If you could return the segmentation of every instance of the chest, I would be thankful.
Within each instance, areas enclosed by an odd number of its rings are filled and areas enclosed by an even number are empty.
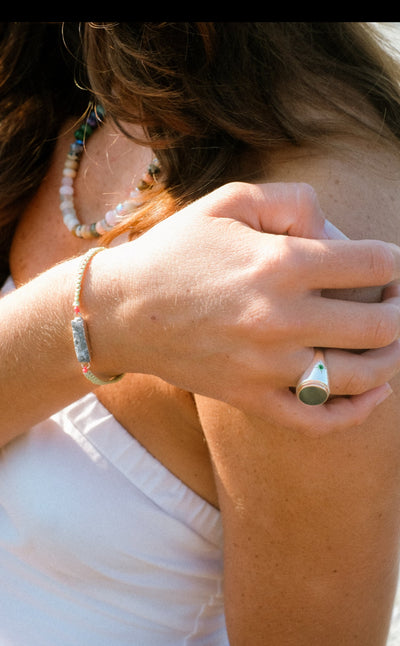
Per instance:
[[[141,445],[130,438],[90,394],[10,444],[0,452],[0,549],[2,629],[12,639],[15,629],[30,634],[33,616],[38,636],[50,635],[54,623],[55,634],[50,643],[67,644],[66,635],[75,635],[74,643],[101,644],[113,644],[147,643],[163,645],[181,643],[182,635],[201,636],[202,630],[212,630],[212,620],[223,628],[223,599],[220,593],[222,569],[220,513],[188,489],[148,454]],[[207,614],[211,625],[197,626],[198,612],[211,601],[214,612]],[[18,611],[19,619],[8,617],[8,609]],[[49,607],[52,619],[49,626]]]

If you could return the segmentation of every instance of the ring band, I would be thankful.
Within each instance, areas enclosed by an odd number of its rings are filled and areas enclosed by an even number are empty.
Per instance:
[[[310,367],[305,371],[300,379],[296,388],[296,394],[299,400],[303,403],[311,406],[324,404],[327,400],[330,394],[328,373],[325,363],[323,352],[317,349]]]

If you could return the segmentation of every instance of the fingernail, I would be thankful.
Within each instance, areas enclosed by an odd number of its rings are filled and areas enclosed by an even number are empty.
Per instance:
[[[348,240],[349,238],[340,230],[327,219],[325,219],[324,228],[324,230],[329,240],[330,239],[344,239]]]

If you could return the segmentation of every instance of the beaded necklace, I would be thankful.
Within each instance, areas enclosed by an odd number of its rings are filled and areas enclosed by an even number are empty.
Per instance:
[[[86,142],[100,124],[104,113],[100,107],[96,107],[74,133],[74,141],[70,146],[64,165],[61,185],[59,190],[60,198],[60,207],[65,225],[71,233],[77,237],[85,239],[97,238],[111,230],[125,217],[142,203],[141,192],[149,187],[155,182],[160,170],[156,158],[152,161],[138,186],[130,193],[128,198],[117,205],[114,209],[107,211],[103,218],[90,224],[81,224],[77,216],[74,203],[74,181],[77,175]]]

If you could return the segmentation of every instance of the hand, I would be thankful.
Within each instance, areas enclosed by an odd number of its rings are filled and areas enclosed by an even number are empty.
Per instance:
[[[97,329],[94,337],[98,346],[93,355],[104,359],[97,371],[110,374],[126,370],[154,374],[181,388],[223,401],[274,422],[309,433],[320,433],[361,423],[390,390],[386,383],[400,368],[399,326],[400,322],[400,297],[393,296],[384,303],[363,303],[322,298],[320,291],[386,284],[400,277],[400,249],[394,245],[377,241],[329,240],[325,219],[312,188],[302,184],[275,184],[253,185],[234,183],[217,190],[159,224],[137,240],[95,257],[93,264],[117,280],[119,305],[114,310],[114,330],[122,316],[124,324],[112,339]],[[338,397],[322,407],[308,407],[298,402],[291,390],[312,359],[314,346],[349,349],[374,349],[360,355],[336,349],[325,351],[333,394],[352,397]],[[110,349],[105,355],[102,347]]]

